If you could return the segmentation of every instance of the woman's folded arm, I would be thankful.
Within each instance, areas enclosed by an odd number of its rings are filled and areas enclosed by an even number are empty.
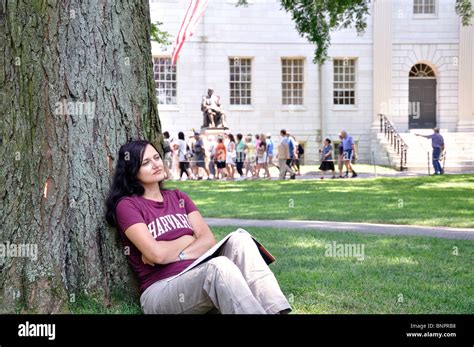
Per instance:
[[[194,232],[196,239],[186,247],[182,249],[184,253],[185,259],[194,259],[198,258],[216,244],[216,241],[212,232],[205,221],[201,215],[199,211],[194,211],[188,214],[189,220]]]
[[[142,258],[145,263],[152,264],[162,264],[162,265],[177,261],[179,260],[178,256],[179,252],[195,241],[194,237],[190,235],[185,235],[171,241],[156,241],[149,232],[145,223],[136,223],[128,228],[125,232],[127,237],[138,249],[142,254]]]

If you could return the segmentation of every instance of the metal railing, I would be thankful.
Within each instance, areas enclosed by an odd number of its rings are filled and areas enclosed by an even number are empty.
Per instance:
[[[403,140],[399,133],[391,122],[387,117],[387,116],[383,114],[379,114],[380,122],[380,133],[384,133],[385,137],[389,142],[392,147],[400,159],[400,171],[407,170],[407,154],[408,146]]]

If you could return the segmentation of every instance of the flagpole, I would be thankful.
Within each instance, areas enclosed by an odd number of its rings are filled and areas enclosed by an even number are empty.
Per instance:
[[[190,0],[189,4],[186,11],[185,15],[179,29],[176,39],[174,48],[172,54],[172,65],[176,64],[180,51],[185,41],[191,37],[200,20],[203,16],[209,0]]]
[[[206,71],[207,71],[207,42],[208,42],[206,34],[206,30],[205,15],[203,15],[202,19],[203,31],[203,35],[201,41],[204,47],[203,48],[203,62],[204,82],[204,90],[207,90],[208,84],[208,79]]]

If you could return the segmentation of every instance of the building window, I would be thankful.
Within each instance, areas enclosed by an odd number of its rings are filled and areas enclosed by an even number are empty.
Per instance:
[[[334,80],[333,101],[334,105],[355,105],[355,59],[349,59],[346,58],[342,59],[333,59],[334,69]]]
[[[435,77],[435,74],[431,67],[426,64],[420,63],[419,64],[415,64],[410,71],[409,76],[410,77],[426,78],[429,77]]]
[[[237,57],[233,58],[229,58],[230,74],[230,105],[251,105],[251,59],[247,58],[242,58]]]
[[[416,14],[435,14],[435,0],[414,0],[413,3],[413,13]]]
[[[282,61],[282,105],[303,105],[304,74],[304,60],[300,58],[295,59],[285,58]]]
[[[176,65],[171,65],[171,58],[161,57],[155,57],[153,60],[154,70],[155,90],[157,98],[158,104],[167,105],[177,105],[177,80],[176,76],[177,72]]]

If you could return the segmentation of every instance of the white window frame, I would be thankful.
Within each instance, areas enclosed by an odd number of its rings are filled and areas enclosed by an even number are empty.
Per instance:
[[[229,94],[229,109],[234,110],[253,110],[254,95],[253,86],[254,76],[253,61],[253,57],[243,56],[228,56],[229,72],[228,76]],[[232,104],[232,99],[231,94],[232,90],[231,87],[231,83],[246,83],[248,82],[236,81],[231,81],[231,70],[230,72],[231,65],[231,61],[235,61],[237,58],[241,61],[245,59],[250,61],[250,104]]]
[[[358,58],[351,56],[346,56],[342,57],[338,56],[331,59],[332,63],[331,70],[332,78],[331,99],[331,103],[334,110],[358,110],[358,91],[357,93],[359,75],[358,77]],[[336,60],[341,60],[343,61],[347,59],[348,60],[354,61],[354,104],[335,104],[334,99],[335,83],[350,83],[352,82],[339,81],[335,81],[335,75],[334,68]]]
[[[305,80],[306,61],[305,57],[298,56],[296,57],[281,57],[280,63],[281,69],[281,103],[282,109],[294,110],[305,109],[305,89],[306,85]],[[302,62],[301,66],[302,68],[302,81],[295,82],[294,80],[288,81],[283,81],[283,62],[286,60],[292,60],[290,61],[298,60]],[[302,88],[301,90],[302,94],[301,99],[302,103],[290,103],[286,104],[284,103],[283,88],[283,83],[290,83],[288,84],[297,83],[302,83]],[[293,97],[289,97],[292,101],[293,101]],[[290,76],[293,77],[293,75],[291,72]],[[292,61],[291,67],[293,67],[293,63]],[[293,91],[293,89],[289,89],[287,90]]]
[[[413,18],[416,19],[431,19],[438,18],[438,11],[439,5],[438,0],[433,0],[434,8],[434,13],[415,13],[415,1],[418,1],[416,0],[412,0],[412,10]],[[427,6],[423,3],[428,0],[420,0],[423,1],[422,7],[423,6]]]
[[[175,80],[169,80],[171,81],[164,80],[160,81],[160,80],[155,79],[155,60],[158,59],[169,59],[171,64],[171,57],[169,56],[157,55],[158,56],[153,56],[153,77],[155,85],[155,95],[157,99],[157,104],[160,109],[164,109],[168,108],[172,109],[177,108],[178,102],[178,70],[176,64],[175,67]],[[160,83],[174,83],[176,84],[175,93],[176,94],[174,103],[160,103],[160,100],[158,95],[158,89],[155,84]],[[165,95],[165,99],[166,101],[166,97]],[[165,90],[167,90],[166,87]]]

